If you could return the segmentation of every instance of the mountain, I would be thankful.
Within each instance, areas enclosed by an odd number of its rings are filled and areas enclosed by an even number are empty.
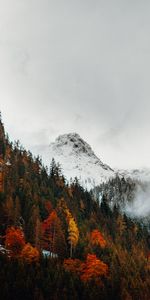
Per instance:
[[[140,221],[130,217],[116,205],[111,205],[112,203],[118,204],[131,201],[135,190],[135,183],[131,180],[126,180],[118,176],[96,188],[99,196],[101,192],[101,202],[97,201],[96,194],[88,193],[76,182],[66,184],[59,173],[56,165],[54,164],[54,172],[47,173],[47,169],[43,166],[40,158],[33,156],[31,152],[24,149],[18,142],[12,143],[5,134],[4,127],[0,117],[0,267],[0,283],[1,299],[12,300],[20,299],[25,300],[47,300],[52,299],[59,300],[61,294],[61,300],[72,299],[88,300],[111,299],[121,300],[128,299],[136,299],[149,300],[150,275],[150,250],[149,219],[146,225]],[[76,165],[78,173],[82,166],[82,174],[86,174],[86,168],[92,175],[104,180],[114,176],[115,172],[109,167],[101,162],[96,156],[89,145],[82,140],[76,133],[59,137],[51,147],[54,155],[62,156],[68,168]],[[139,211],[139,206],[134,205],[135,209]],[[143,207],[143,200],[141,202]]]
[[[77,177],[81,185],[89,190],[99,185],[104,182],[106,182],[110,179],[114,178],[118,174],[122,177],[127,178],[129,177],[135,181],[150,182],[150,169],[146,168],[141,169],[125,170],[113,169],[109,166],[101,161],[101,159],[96,156],[90,145],[81,138],[79,134],[75,133],[70,133],[68,134],[61,135],[56,138],[55,142],[50,143],[49,147],[44,153],[43,157],[47,157],[47,166],[51,161],[53,157],[55,159],[56,163],[60,163],[61,168],[63,173],[69,182],[71,178],[73,179]]]
[[[49,149],[49,162],[54,158],[56,162],[59,162],[62,168],[62,170],[68,181],[69,179],[77,177],[82,185],[89,190],[90,189],[98,185],[103,182],[105,182],[109,179],[114,177],[117,173],[107,165],[102,162],[95,154],[90,145],[83,140],[77,133],[70,133],[68,134],[60,135],[54,142],[50,144]]]
[[[133,179],[134,180],[144,182],[150,182],[150,169],[148,168],[140,168],[142,169],[138,169],[124,170],[120,170],[116,171],[120,173],[121,175],[122,173],[122,176],[126,178],[129,177]]]

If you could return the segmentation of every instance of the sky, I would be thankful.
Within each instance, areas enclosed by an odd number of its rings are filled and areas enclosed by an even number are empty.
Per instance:
[[[125,168],[131,168],[150,167],[150,35],[150,1],[132,0],[53,0],[0,0],[0,108],[5,126],[11,140],[19,140],[26,148],[41,155],[49,143],[54,141],[58,135],[71,132],[77,132],[89,143],[100,158],[112,167]]]

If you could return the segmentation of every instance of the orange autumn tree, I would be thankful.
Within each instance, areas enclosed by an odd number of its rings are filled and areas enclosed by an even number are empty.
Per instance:
[[[49,215],[47,219],[45,220],[44,221],[42,225],[43,235],[43,244],[44,248],[53,252],[54,252],[54,243],[56,231],[56,227],[58,222],[58,218],[56,212],[53,210]]]
[[[43,237],[43,248],[57,254],[62,255],[65,251],[65,239],[64,234],[61,227],[61,222],[55,210],[53,210],[49,215],[47,219],[45,220],[44,221],[42,225]]]
[[[22,250],[21,255],[22,258],[29,263],[36,262],[39,260],[40,255],[38,249],[34,247],[29,243],[27,243]]]
[[[92,231],[90,237],[90,242],[92,246],[98,246],[102,248],[105,248],[106,244],[106,242],[104,238],[99,230],[96,229]]]
[[[68,259],[64,260],[64,268],[65,270],[74,274],[75,274],[80,277],[81,280],[85,283],[92,281],[93,281],[97,284],[101,284],[101,279],[102,277],[106,277],[108,273],[108,268],[107,264],[106,264],[99,259],[98,259],[96,255],[90,254],[88,254],[85,262],[80,261],[82,260],[76,259]]]
[[[12,257],[16,257],[20,255],[23,248],[25,244],[25,240],[23,231],[19,228],[11,227],[7,229],[5,239],[5,244],[6,248],[10,251],[10,254]]]
[[[106,277],[108,272],[108,268],[107,264],[106,264],[99,259],[98,259],[96,255],[90,254],[88,254],[87,257],[85,264],[83,266],[82,273],[80,277],[82,281],[87,282],[93,280],[97,283],[98,283],[102,282],[100,280],[102,276],[105,277]]]

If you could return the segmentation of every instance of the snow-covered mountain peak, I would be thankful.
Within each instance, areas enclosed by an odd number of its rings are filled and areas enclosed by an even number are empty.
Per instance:
[[[64,147],[62,146],[70,147],[71,151],[72,151],[77,154],[81,154],[82,153],[86,154],[90,156],[94,155],[94,153],[92,149],[89,144],[84,141],[79,135],[80,134],[74,133],[71,133],[67,134],[61,135],[56,139],[57,147]]]
[[[95,154],[90,145],[86,142],[76,133],[70,133],[68,134],[60,135],[54,142],[50,144],[49,149],[49,155],[50,161],[53,157],[57,163],[58,161],[62,168],[62,170],[67,179],[73,178],[77,177],[82,185],[88,189],[90,189],[99,184],[106,181],[110,178],[115,176],[115,172],[107,165],[102,162]]]
[[[90,145],[81,138],[79,134],[75,133],[65,134],[61,135],[56,138],[55,142],[51,143],[46,149],[43,156],[45,163],[48,167],[53,158],[55,159],[56,163],[60,163],[62,170],[64,175],[68,181],[72,178],[73,180],[76,176],[79,180],[81,185],[89,190],[102,183],[107,181],[112,178],[116,176],[116,174],[122,177],[127,178],[129,177],[135,180],[145,182],[150,182],[150,169],[130,170],[122,170],[114,169],[116,170],[111,169],[108,165],[103,163],[100,158],[96,156]]]
[[[70,147],[75,153],[85,153],[89,155],[93,155],[94,154],[91,147],[78,135],[80,134],[74,133],[70,133],[68,134],[60,135],[56,140],[60,146],[60,147],[66,145]]]

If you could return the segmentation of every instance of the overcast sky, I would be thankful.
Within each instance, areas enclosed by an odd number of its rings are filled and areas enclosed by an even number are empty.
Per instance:
[[[60,134],[72,132],[78,132],[93,148],[98,156],[110,166],[127,168],[146,166],[150,167],[150,1],[131,0],[25,0],[0,0],[0,107],[7,132],[12,140],[19,139],[24,146],[35,152],[42,153],[43,149]]]

